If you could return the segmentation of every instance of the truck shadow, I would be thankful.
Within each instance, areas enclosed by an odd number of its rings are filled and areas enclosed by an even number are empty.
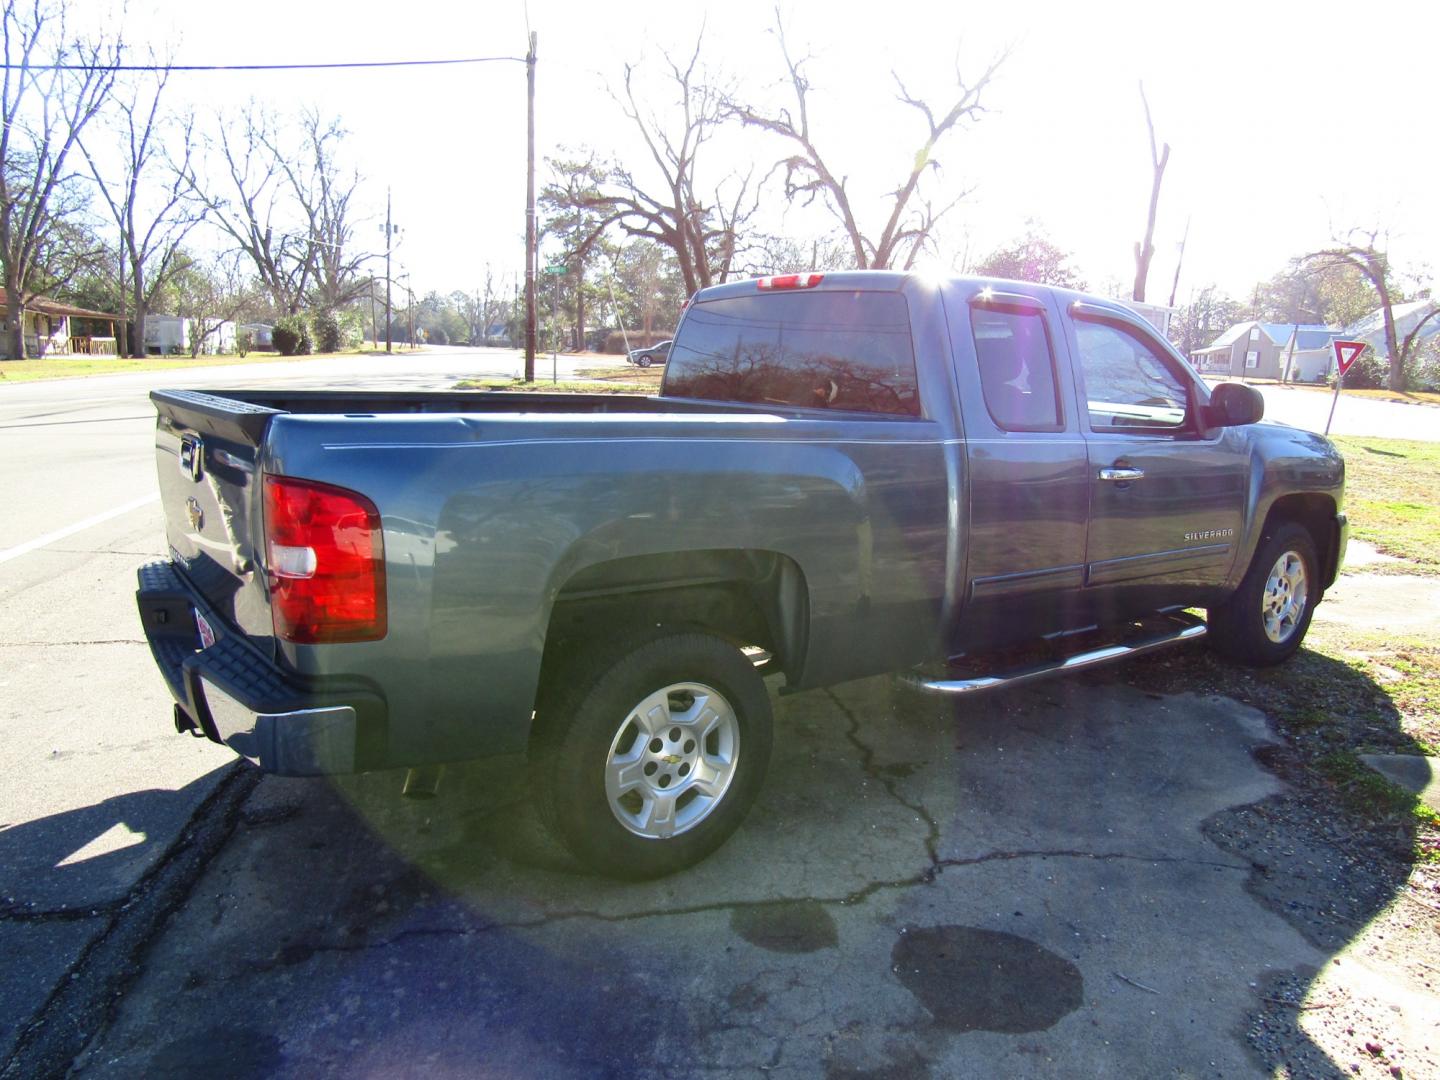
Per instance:
[[[1365,824],[1334,809],[1342,790],[1316,772],[1306,746],[1278,740],[1258,712],[1212,692],[1237,676],[1195,651],[958,705],[905,693],[883,678],[777,699],[777,752],[761,799],[735,838],[697,868],[654,883],[624,884],[585,874],[545,833],[531,807],[524,763],[513,757],[452,767],[434,801],[401,802],[396,773],[319,781],[265,779],[244,809],[233,840],[179,913],[101,1051],[117,1070],[166,1063],[209,1068],[234,1040],[168,1033],[175,1016],[218,1016],[238,996],[261,1003],[245,1030],[267,1048],[262,1072],[329,1075],[342,1068],[510,1069],[530,1074],[680,1075],[697,1061],[738,1071],[789,1062],[800,1076],[1062,1075],[1082,1070],[1123,1075],[1274,1070],[1330,1078],[1349,1074],[1302,1018],[1357,1023],[1320,974],[1393,902],[1412,865],[1413,828],[1400,816]],[[1296,688],[1322,674],[1358,698],[1388,700],[1382,687],[1346,666],[1309,652],[1297,661]],[[1397,709],[1376,705],[1388,748],[1405,746]],[[1251,676],[1248,696],[1292,691]],[[1309,991],[1335,1007],[1302,1012]]]
[[[1414,864],[1415,818],[1400,812],[1370,817],[1344,808],[1371,783],[1317,766],[1337,739],[1324,709],[1368,708],[1369,743],[1396,753],[1415,748],[1383,686],[1343,663],[1307,651],[1282,673],[1238,674],[1197,650],[958,706],[912,696],[879,679],[777,700],[777,756],[760,803],[736,837],[705,864],[659,883],[623,884],[588,875],[544,831],[529,801],[522,763],[515,758],[454,768],[422,834],[396,820],[392,792],[366,787],[372,777],[341,785],[352,812],[378,832],[405,870],[384,887],[398,901],[372,921],[363,902],[351,907],[350,938],[392,933],[409,920],[404,896],[444,895],[453,925],[525,933],[576,919],[596,925],[724,913],[735,941],[803,968],[811,953],[879,954],[922,1010],[923,1023],[891,1018],[874,1032],[906,1030],[915,1060],[936,1061],[957,1031],[978,1030],[970,1017],[988,1017],[979,1030],[1048,1030],[1103,990],[1099,1011],[1136,1024],[1135,1005],[1106,999],[1131,981],[1163,992],[1172,1018],[1206,998],[1226,1004],[1253,1061],[1321,1077],[1347,1075],[1300,1022],[1320,994],[1329,1020],[1342,1016],[1315,977],[1396,899]],[[1040,869],[1071,886],[1065,903],[1033,901]],[[854,905],[876,909],[878,927],[859,931],[845,915]],[[1237,684],[1273,721],[1212,691]],[[1044,1019],[1039,1027],[1011,1028],[1022,1004]],[[1307,706],[1296,730],[1283,703],[1298,694]],[[976,986],[988,1001],[1014,1001],[1010,1011],[976,1005]],[[1197,1055],[1225,1034],[1212,1030],[1192,1046]],[[1172,920],[1151,922],[1155,906],[1173,908]],[[1178,985],[1165,983],[1166,970],[1190,972]],[[1129,941],[1123,960],[1111,954],[1116,940]],[[1312,695],[1320,682],[1330,689],[1326,705]],[[963,956],[995,961],[972,971]],[[893,983],[878,965],[870,977]]]
[[[146,872],[163,856],[225,773],[235,766],[225,765],[177,790],[152,789],[130,792],[89,805],[31,820],[0,825],[0,877],[5,881],[3,903],[9,914],[25,917],[110,907],[124,900]]]

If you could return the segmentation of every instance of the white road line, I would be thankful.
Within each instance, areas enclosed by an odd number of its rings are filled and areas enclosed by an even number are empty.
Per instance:
[[[48,533],[22,544],[0,551],[0,564],[46,546],[139,508],[158,501],[160,497],[157,492],[131,501],[122,505],[92,516],[58,530]]]

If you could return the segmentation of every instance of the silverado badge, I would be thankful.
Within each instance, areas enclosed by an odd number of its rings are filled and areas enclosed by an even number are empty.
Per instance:
[[[1186,542],[1194,542],[1215,539],[1227,539],[1233,537],[1235,530],[1231,528],[1186,532],[1184,538]]]

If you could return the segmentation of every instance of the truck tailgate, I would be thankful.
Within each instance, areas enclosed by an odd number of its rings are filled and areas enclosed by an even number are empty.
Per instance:
[[[274,655],[273,629],[259,545],[263,544],[259,461],[265,430],[277,410],[197,391],[152,391],[151,398],[157,409],[156,452],[159,486],[166,519],[167,542],[173,561],[216,612],[268,654]]]

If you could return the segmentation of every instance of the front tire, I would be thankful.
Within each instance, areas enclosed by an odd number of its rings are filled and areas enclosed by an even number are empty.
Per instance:
[[[639,367],[646,368],[651,367],[652,359],[649,355],[642,355],[636,360]]]
[[[698,631],[634,640],[611,649],[601,649],[555,673],[541,700],[531,758],[541,816],[570,852],[591,869],[608,876],[642,880],[675,872],[706,858],[738,827],[758,793],[771,755],[772,721],[768,692],[753,664],[732,643]]]
[[[1270,666],[1286,660],[1300,647],[1321,594],[1318,561],[1313,539],[1306,528],[1287,521],[1264,537],[1240,586],[1226,602],[1208,610],[1208,635],[1212,648],[1231,659],[1254,666]]]

